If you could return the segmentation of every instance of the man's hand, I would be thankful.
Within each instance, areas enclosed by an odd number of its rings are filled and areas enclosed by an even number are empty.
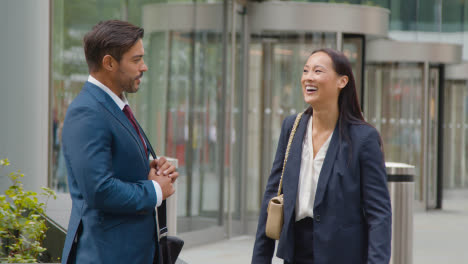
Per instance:
[[[148,180],[152,180],[156,181],[159,185],[162,191],[163,199],[164,200],[171,196],[175,191],[173,184],[171,180],[172,179],[167,176],[163,176],[165,175],[158,176],[155,168],[151,168],[148,176]]]
[[[157,171],[156,175],[161,176],[161,175],[170,177],[173,184],[177,178],[178,178],[179,174],[176,170],[175,166],[173,165],[163,157],[160,157],[160,158],[151,162],[150,165],[151,168],[155,168]]]
[[[150,166],[150,173],[148,177],[149,180],[155,180],[160,186],[163,193],[163,200],[171,196],[175,191],[173,184],[179,175],[174,166],[163,157],[160,157],[159,159],[151,161]]]

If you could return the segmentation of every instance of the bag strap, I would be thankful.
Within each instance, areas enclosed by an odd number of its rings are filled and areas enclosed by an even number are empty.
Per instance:
[[[168,231],[167,226],[167,216],[166,201],[164,200],[160,206],[159,209],[155,206],[157,222],[156,220],[157,228],[157,237],[160,238],[167,235]],[[157,159],[157,155],[156,155],[154,150],[143,129],[141,127],[139,123],[135,120],[146,143],[150,153],[153,158],[153,159]]]
[[[287,161],[289,154],[289,152],[291,145],[293,139],[298,125],[303,114],[302,112],[298,114],[295,120],[291,133],[289,137],[288,143],[285,155],[283,166],[282,173],[278,189],[278,196],[281,195],[282,185],[284,172]]]

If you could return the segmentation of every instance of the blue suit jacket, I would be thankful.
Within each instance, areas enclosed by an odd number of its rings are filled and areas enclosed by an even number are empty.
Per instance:
[[[372,263],[389,263],[391,251],[391,209],[386,180],[387,180],[383,156],[380,146],[380,137],[376,129],[366,124],[349,126],[350,143],[340,137],[338,125],[335,129],[320,173],[314,204],[314,235],[312,244],[314,255],[313,264]],[[294,262],[294,233],[295,209],[301,161],[303,140],[306,132],[310,114],[304,114],[298,126],[293,140],[284,174],[283,184],[284,202],[284,223],[277,250],[277,256],[289,262]],[[275,241],[265,236],[265,229],[268,203],[271,198],[276,196],[288,140],[296,116],[288,116],[283,123],[277,151],[262,203],[253,255],[252,263],[271,263],[275,245]]]
[[[93,84],[86,82],[81,92],[69,106],[64,123],[62,138],[62,144],[67,166],[69,188],[72,201],[72,210],[62,257],[62,263],[67,263],[74,239],[77,241],[76,259],[74,263],[152,263],[157,246],[155,217],[156,195],[153,183],[147,179],[149,164],[143,145],[133,126],[109,95]],[[81,232],[77,232],[80,225]]]

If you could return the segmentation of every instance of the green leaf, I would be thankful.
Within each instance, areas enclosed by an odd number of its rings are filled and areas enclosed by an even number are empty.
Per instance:
[[[0,159],[0,165],[3,166],[9,166],[10,164],[9,160],[7,159]]]
[[[46,207],[46,203],[41,203],[37,197],[37,192],[25,190],[20,179],[25,176],[20,171],[9,173],[8,177],[11,179],[11,184],[5,192],[5,195],[0,195],[0,241],[9,241],[8,244],[0,244],[0,262],[10,262],[33,263],[37,262],[37,256],[46,249],[41,246],[42,241],[44,240],[47,228],[45,221],[41,216]],[[52,196],[55,198],[55,192],[48,188],[43,188],[41,195]],[[8,159],[0,159],[0,166],[9,166]]]

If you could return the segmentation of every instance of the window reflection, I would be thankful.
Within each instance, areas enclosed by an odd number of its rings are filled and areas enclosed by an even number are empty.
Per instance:
[[[88,70],[83,51],[82,43],[82,39],[85,33],[90,30],[93,25],[102,20],[109,19],[121,19],[120,13],[121,5],[119,2],[99,2],[99,4],[92,0],[69,0],[65,1],[53,1],[52,34],[52,60],[51,115],[52,125],[51,151],[49,160],[51,169],[49,179],[50,186],[58,192],[68,192],[67,177],[67,172],[61,146],[61,134],[66,111],[71,102],[81,90],[83,83],[87,80]]]
[[[223,74],[223,42],[222,25],[220,24],[211,29],[175,30],[155,29],[146,33],[150,36],[147,40],[147,62],[149,67],[147,89],[129,97],[131,102],[136,105],[136,112],[142,119],[142,125],[158,150],[158,154],[178,158],[180,176],[178,180],[177,198],[178,232],[185,232],[206,229],[224,225],[225,213],[227,209],[227,187],[232,189],[231,211],[234,219],[240,219],[240,162],[241,124],[242,110],[240,106],[242,88],[240,78],[242,61],[240,55],[236,55],[236,88],[231,95],[229,70],[231,55],[227,54],[227,74]],[[240,45],[242,39],[239,33],[237,36],[236,53],[241,54]],[[144,21],[151,30],[154,21],[149,19]],[[228,186],[228,177],[232,172],[233,182]],[[223,88],[227,94],[223,104]],[[221,11],[222,5],[214,5]],[[221,16],[221,12],[212,15]],[[227,52],[232,50],[228,45]],[[224,88],[223,81],[228,85]],[[158,4],[152,7],[159,8]]]
[[[141,119],[142,125],[148,132],[149,137],[155,144],[158,154],[178,158],[179,171],[180,175],[177,188],[178,232],[184,232],[207,228],[218,224],[220,192],[220,179],[217,174],[218,166],[216,153],[219,146],[218,134],[223,132],[223,126],[217,125],[217,114],[220,109],[219,100],[219,91],[222,87],[222,63],[220,59],[222,55],[222,34],[209,32],[170,32],[150,32],[147,63],[150,69],[148,74],[149,86],[144,92],[129,96],[129,100],[136,106],[136,112]]]

